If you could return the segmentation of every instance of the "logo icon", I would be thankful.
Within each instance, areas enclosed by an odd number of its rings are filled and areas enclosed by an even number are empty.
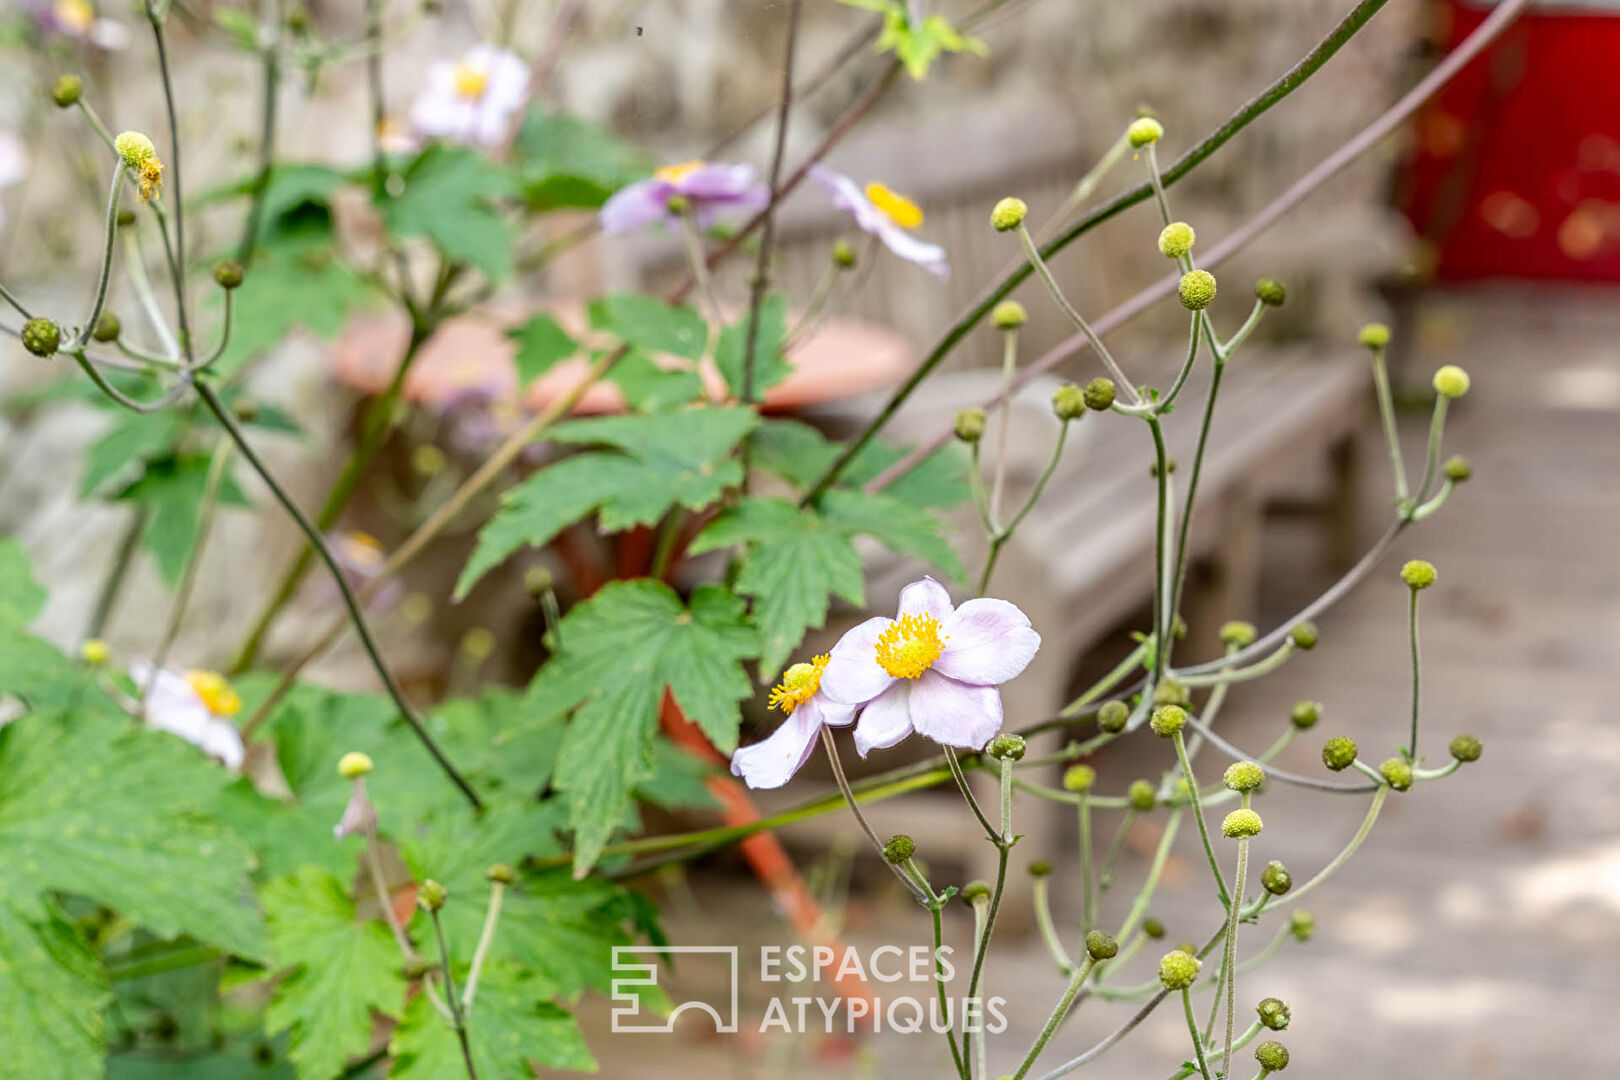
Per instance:
[[[737,946],[675,946],[631,945],[614,947],[612,960],[615,976],[611,985],[611,997],[617,1004],[612,1010],[611,1030],[615,1033],[671,1033],[682,1013],[690,1009],[707,1013],[715,1022],[717,1033],[734,1033],[738,1032],[739,994],[739,951]],[[658,986],[658,957],[667,954],[700,954],[726,957],[729,966],[730,1008],[724,1012],[705,1001],[690,1000],[675,1005],[665,1019],[642,1015],[638,989]],[[641,958],[647,958],[649,962],[636,962]]]

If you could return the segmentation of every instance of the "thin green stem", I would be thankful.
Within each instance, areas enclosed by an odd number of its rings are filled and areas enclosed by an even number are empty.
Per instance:
[[[500,917],[503,897],[506,886],[503,881],[493,881],[490,900],[485,919],[462,993],[463,1008],[469,1012],[473,1009],[477,985],[489,951],[492,945]]]
[[[458,996],[452,966],[451,956],[438,909],[432,909],[430,913],[440,953],[442,973],[445,983],[445,994],[452,1016],[452,1023],[457,1036],[469,1080],[479,1080],[468,1035],[465,1016]]]
[[[1073,975],[1052,1011],[1045,1025],[1013,1075],[1013,1080],[1023,1080],[1047,1044],[1063,1022],[1095,964],[1094,960],[1088,955]]]
[[[198,507],[194,539],[186,558],[164,630],[151,662],[152,673],[142,698],[150,693],[152,682],[165,665],[193,593],[203,554],[210,537],[220,494],[233,447],[228,437],[222,437],[212,455]]]
[[[934,951],[934,978],[941,1017],[949,1015],[950,1010],[947,995],[943,956],[943,936],[942,917],[943,901],[932,899],[928,902],[933,929]],[[966,1061],[963,1057],[955,1035],[954,1024],[946,1027],[945,1033],[955,1067],[961,1080],[971,1080]]]
[[[1078,182],[1064,203],[1040,231],[1044,244],[1062,223],[1091,197],[1103,179],[1131,150],[1128,137],[1123,131],[1104,154]]]
[[[1374,381],[1382,425],[1395,483],[1397,503],[1404,505],[1408,498],[1407,480],[1400,446],[1392,396],[1390,388],[1384,348],[1371,349]]]
[[[1133,403],[1140,404],[1144,400],[1133,382],[1128,378],[1087,321],[1070,303],[1053,276],[1027,228],[1021,222],[1015,230],[1027,260],[1059,308],[1087,338],[1096,354],[1117,384],[1129,394]]]
[[[1189,324],[1189,337],[1187,355],[1168,393],[1155,405],[1155,411],[1161,415],[1168,412],[1181,392],[1195,364],[1200,336],[1200,322],[1205,316],[1202,310],[1191,312]]]
[[[984,831],[988,839],[999,844],[1002,838],[983,811],[969,785],[954,748],[943,745],[942,750],[948,767],[962,794]]]
[[[1163,872],[1180,825],[1185,808],[1178,807],[1172,811],[1167,821],[1152,863],[1142,886],[1116,937],[1121,938],[1128,936],[1145,915]]]
[[[103,311],[110,280],[111,265],[116,236],[119,196],[123,180],[124,165],[115,164],[112,174],[107,206],[104,247],[94,295],[87,315],[74,342],[75,347],[83,348],[89,342]]]
[[[823,725],[820,732],[821,740],[838,787],[845,803],[859,826],[879,856],[914,897],[926,902],[926,894],[907,875],[903,868],[887,861],[885,847],[861,811],[842,764],[830,729]]]
[[[1249,838],[1243,837],[1238,839],[1237,864],[1235,873],[1233,899],[1229,906],[1229,919],[1226,934],[1223,968],[1226,994],[1226,1019],[1225,1042],[1221,1072],[1222,1077],[1229,1076],[1235,1026],[1235,990],[1237,974],[1236,951],[1239,917],[1246,886],[1249,848]]]
[[[1111,887],[1114,881],[1116,868],[1128,835],[1140,812],[1134,807],[1128,807],[1123,815],[1108,849],[1098,880],[1099,889],[1104,892]]]
[[[1419,623],[1419,589],[1409,589],[1409,635],[1412,679],[1411,708],[1411,731],[1407,754],[1407,760],[1415,763],[1419,732],[1421,667]]]
[[[1008,444],[1010,435],[1012,401],[1010,391],[1017,371],[1018,333],[1016,329],[1003,330],[1002,400],[999,409],[996,456],[993,468],[993,477],[989,502],[989,516],[992,521],[1000,521],[1002,500],[1005,486]],[[982,581],[980,591],[982,596],[984,585]]]
[[[168,167],[168,180],[174,203],[174,248],[169,247],[168,231],[160,208],[154,200],[152,206],[158,217],[167,255],[169,259],[175,288],[179,336],[186,358],[191,359],[194,347],[190,330],[184,271],[185,250],[184,209],[182,179],[182,155],[173,83],[167,56],[167,49],[162,21],[152,4],[148,3],[148,14],[154,36],[160,79],[163,86],[172,154]]]
[[[1296,902],[1320,885],[1351,858],[1370,833],[1375,823],[1391,789],[1385,784],[1377,789],[1362,823],[1347,845],[1315,876],[1283,897],[1274,899],[1268,894],[1262,898],[1261,903],[1271,900],[1271,908],[1282,904]]]
[[[1146,421],[1153,438],[1155,451],[1156,514],[1155,525],[1155,584],[1153,594],[1154,620],[1154,645],[1151,684],[1156,686],[1162,681],[1168,662],[1171,645],[1173,616],[1169,613],[1175,598],[1167,596],[1166,583],[1167,554],[1166,549],[1169,503],[1169,468],[1162,428],[1158,416],[1147,416]]]
[[[1205,1054],[1203,1043],[1193,1014],[1189,990],[1184,988],[1179,992],[1183,1003],[1185,1018],[1193,1044],[1199,1071],[1204,1080],[1212,1080]]]
[[[1050,878],[1044,874],[1034,878],[1032,885],[1032,898],[1038,929],[1046,946],[1061,974],[1071,975],[1076,967],[1068,954],[1056,929],[1050,906]]]
[[[1079,835],[1080,869],[1082,888],[1082,934],[1089,933],[1095,924],[1097,903],[1092,863],[1092,834],[1091,805],[1086,793],[1081,792],[1077,812]]]
[[[1187,688],[1218,687],[1259,678],[1279,668],[1290,658],[1297,648],[1291,639],[1286,641],[1268,657],[1257,663],[1243,668],[1230,668],[1214,674],[1181,676],[1178,680]]]
[[[1147,651],[1145,645],[1139,644],[1093,686],[1063,708],[1058,715],[1066,718],[1079,713],[1092,703],[1109,692],[1140,665]]]
[[[1212,377],[1201,420],[1199,434],[1193,457],[1177,536],[1174,566],[1173,609],[1179,608],[1184,591],[1189,564],[1188,558],[1190,531],[1196,508],[1196,502],[1214,414],[1227,360],[1212,341],[1215,355]],[[1202,321],[1207,332],[1208,324],[1206,319]]]
[[[1265,303],[1257,299],[1249,315],[1236,333],[1222,345],[1223,354],[1230,357],[1258,326],[1267,308]]]
[[[143,503],[132,507],[112,563],[100,589],[86,636],[90,638],[101,638],[115,605],[122,593],[122,587],[149,517],[149,510]]]
[[[1211,872],[1217,884],[1222,905],[1228,907],[1233,905],[1215,854],[1204,815],[1198,787],[1187,753],[1182,732],[1178,730],[1172,736],[1178,760],[1188,788],[1190,805],[1195,818]]]

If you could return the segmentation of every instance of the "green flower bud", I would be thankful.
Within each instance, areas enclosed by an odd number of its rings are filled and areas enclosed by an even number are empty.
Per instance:
[[[974,407],[960,410],[956,415],[954,423],[955,435],[960,441],[971,444],[979,441],[984,434],[986,417],[983,409]]]
[[[1097,715],[1097,722],[1099,729],[1105,732],[1116,734],[1123,731],[1128,721],[1130,711],[1127,705],[1122,701],[1114,700],[1106,703],[1101,707]]]
[[[1357,757],[1358,747],[1352,739],[1346,736],[1334,736],[1327,740],[1322,749],[1322,759],[1325,766],[1334,771],[1341,771],[1349,767]]]
[[[1265,1070],[1273,1072],[1282,1071],[1289,1065],[1289,1054],[1287,1050],[1279,1041],[1267,1041],[1260,1044],[1255,1050],[1255,1058]]]
[[[1459,761],[1466,763],[1476,761],[1480,758],[1482,751],[1481,741],[1475,736],[1470,734],[1459,734],[1451,740],[1449,748],[1452,757]]]
[[[1412,787],[1414,780],[1413,771],[1411,765],[1403,759],[1395,756],[1384,761],[1379,768],[1379,773],[1392,789],[1403,792],[1408,790]]]
[[[1061,420],[1077,420],[1084,416],[1087,409],[1083,390],[1079,386],[1072,384],[1063,384],[1053,392],[1052,404],[1055,415]]]
[[[1180,259],[1189,253],[1194,245],[1196,238],[1195,230],[1187,222],[1171,222],[1162,229],[1158,239],[1158,247],[1162,255],[1171,259]]]
[[[844,240],[839,240],[834,243],[831,256],[834,264],[841,269],[851,269],[857,265],[857,254],[853,246]]]
[[[1185,708],[1190,707],[1191,701],[1190,690],[1182,683],[1174,679],[1166,678],[1156,686],[1153,695],[1153,704],[1158,705],[1177,705]]]
[[[1444,476],[1454,484],[1464,483],[1470,479],[1472,474],[1471,464],[1467,458],[1461,455],[1453,455],[1443,465]]]
[[[447,890],[442,884],[432,879],[427,879],[418,887],[417,903],[422,909],[431,913],[436,912],[442,908],[447,898]]]
[[[1290,891],[1292,886],[1292,880],[1291,875],[1283,863],[1276,860],[1271,860],[1261,874],[1261,882],[1266,891],[1272,895],[1281,896]]]
[[[1150,719],[1150,725],[1154,733],[1161,737],[1168,738],[1181,731],[1187,721],[1187,715],[1184,709],[1177,705],[1163,705],[1154,710]]]
[[[1111,407],[1115,399],[1115,385],[1109,378],[1099,376],[1090,380],[1084,389],[1084,399],[1087,407],[1095,411],[1105,411]]]
[[[340,776],[346,779],[356,779],[370,773],[375,765],[369,755],[358,751],[352,751],[342,755],[338,764],[338,771]]]
[[[1295,625],[1291,632],[1291,639],[1295,647],[1303,651],[1311,650],[1316,646],[1319,640],[1319,632],[1317,627],[1313,622],[1305,621]]]
[[[549,570],[542,566],[534,566],[525,571],[523,578],[523,583],[525,590],[533,599],[538,600],[553,589],[554,581],[553,576]]]
[[[105,665],[110,657],[110,648],[104,640],[97,638],[91,638],[83,642],[80,648],[80,658],[87,665],[93,667],[100,667]]]
[[[139,170],[141,166],[156,156],[156,147],[152,140],[144,134],[136,131],[125,131],[117,136],[114,141],[114,148],[126,165],[132,169]]]
[[[82,94],[83,84],[81,77],[75,74],[62,74],[54,84],[51,94],[52,100],[58,107],[65,108],[71,107],[79,102]]]
[[[1190,310],[1201,310],[1207,308],[1216,296],[1217,284],[1214,275],[1204,270],[1194,270],[1183,275],[1178,286],[1178,295],[1183,306]]]
[[[1219,638],[1226,645],[1240,648],[1248,646],[1256,640],[1257,630],[1253,624],[1242,620],[1232,620],[1223,624],[1219,630]]]
[[[1151,916],[1144,919],[1142,923],[1142,930],[1145,936],[1155,940],[1162,939],[1165,934],[1165,928],[1161,920]]]
[[[1368,323],[1361,328],[1358,335],[1360,344],[1370,349],[1382,349],[1388,345],[1391,335],[1390,329],[1387,325],[1380,323]]]
[[[1127,798],[1134,809],[1145,812],[1153,809],[1157,800],[1157,790],[1154,784],[1145,779],[1138,779],[1130,784],[1127,793]]]
[[[122,208],[117,212],[116,223],[119,228],[127,228],[135,222],[135,213],[131,210]]]
[[[1286,301],[1286,289],[1282,282],[1272,278],[1263,278],[1258,280],[1255,286],[1255,296],[1263,304],[1270,307],[1281,307]]]
[[[37,317],[26,320],[21,329],[21,340],[24,347],[29,353],[42,358],[47,358],[56,354],[61,344],[61,332],[57,324],[46,318]]]
[[[884,845],[883,854],[884,860],[892,865],[900,865],[912,858],[915,853],[915,843],[910,836],[903,834],[896,834],[888,839]]]
[[[1119,953],[1119,945],[1117,939],[1111,934],[1101,930],[1092,930],[1085,936],[1085,944],[1088,955],[1094,960],[1104,960],[1114,958]]]
[[[486,879],[492,883],[510,885],[515,881],[515,872],[510,865],[503,863],[495,863],[487,868],[485,874]]]
[[[1029,865],[1028,871],[1032,877],[1039,878],[1043,878],[1050,875],[1052,868],[1050,862],[1043,860],[1036,860]]]
[[[234,290],[242,284],[244,273],[242,266],[233,260],[223,260],[215,264],[213,271],[213,276],[217,284],[222,288],[228,290]]]
[[[258,418],[260,411],[260,405],[257,399],[248,394],[243,394],[234,400],[231,404],[232,411],[237,418],[245,423],[252,423]]]
[[[973,880],[963,886],[960,896],[964,903],[971,906],[976,902],[983,901],[988,902],[992,894],[991,886],[983,880]]]
[[[991,213],[991,224],[998,232],[1004,232],[1019,228],[1027,214],[1027,205],[1023,200],[1013,197],[1006,197],[997,202]]]
[[[682,195],[676,194],[669,197],[666,203],[668,212],[678,217],[683,216],[690,210],[690,202],[688,198]]]
[[[994,737],[990,742],[987,748],[989,754],[999,760],[1019,761],[1024,757],[1026,750],[1025,740],[1021,736],[1011,733],[1003,733]]]
[[[1414,590],[1426,589],[1434,585],[1437,579],[1437,571],[1433,564],[1423,560],[1410,560],[1404,564],[1400,572],[1401,579],[1410,588]]]
[[[1067,769],[1063,776],[1062,783],[1065,790],[1072,792],[1086,792],[1091,790],[1095,783],[1097,775],[1093,767],[1083,764],[1076,764]]]
[[[117,315],[109,311],[103,311],[99,316],[92,332],[93,339],[98,342],[105,343],[116,341],[121,331],[121,324]]]
[[[1321,703],[1307,700],[1296,703],[1291,710],[1290,719],[1293,726],[1298,730],[1307,730],[1314,726],[1319,721],[1323,708]]]
[[[1006,300],[996,305],[992,312],[992,322],[998,328],[1004,330],[1011,330],[1022,326],[1027,320],[1027,313],[1022,304],[1012,300]]]
[[[1222,822],[1222,834],[1230,839],[1246,839],[1258,835],[1264,826],[1258,813],[1251,809],[1238,809],[1229,813]]]
[[[1313,936],[1316,926],[1314,916],[1305,909],[1296,909],[1290,913],[1290,931],[1297,940],[1303,943],[1309,940]]]
[[[1225,771],[1223,780],[1226,787],[1236,792],[1252,792],[1261,787],[1265,779],[1264,769],[1257,763],[1252,761],[1241,761],[1232,763]]]
[[[1201,968],[1201,962],[1194,956],[1177,948],[1164,955],[1158,964],[1158,977],[1161,984],[1167,990],[1176,991],[1188,989],[1196,980]]]
[[[1287,1004],[1280,999],[1273,997],[1268,997],[1260,1001],[1256,1007],[1260,1022],[1265,1027],[1274,1031],[1285,1030],[1291,1021],[1291,1013]]]
[[[1445,365],[1437,370],[1433,378],[1433,386],[1437,393],[1449,399],[1461,398],[1469,391],[1471,380],[1466,371],[1458,365]]]
[[[1135,149],[1141,149],[1158,141],[1164,135],[1164,126],[1157,120],[1150,117],[1142,117],[1132,122],[1127,129],[1126,136],[1130,146]]]
[[[417,981],[427,977],[438,968],[438,964],[426,957],[421,955],[408,958],[404,961],[401,972],[408,981]]]

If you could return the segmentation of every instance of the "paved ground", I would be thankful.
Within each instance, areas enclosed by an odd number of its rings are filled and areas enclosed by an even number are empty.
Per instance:
[[[1322,622],[1323,646],[1266,681],[1234,691],[1222,726],[1229,738],[1256,751],[1267,743],[1296,699],[1325,701],[1329,718],[1283,760],[1294,769],[1321,774],[1315,753],[1327,733],[1352,731],[1375,761],[1404,736],[1409,688],[1400,561],[1420,555],[1438,564],[1441,583],[1424,597],[1426,753],[1442,761],[1450,734],[1472,730],[1486,742],[1485,759],[1451,779],[1395,798],[1363,852],[1308,904],[1321,926],[1316,938],[1240,981],[1241,1001],[1274,993],[1293,1004],[1294,1076],[1494,1077],[1611,1075],[1604,1033],[1620,1000],[1620,727],[1612,718],[1620,613],[1620,569],[1614,558],[1620,514],[1620,308],[1609,294],[1486,293],[1432,302],[1415,331],[1417,379],[1445,361],[1466,364],[1475,388],[1454,414],[1447,444],[1473,458],[1477,476],[1443,513],[1406,538],[1370,582]],[[608,1036],[605,1003],[583,1006],[607,1076],[737,1078],[848,1076],[945,1079],[952,1072],[938,1039],[924,1035],[847,1040],[755,1034],[771,996],[834,998],[827,983],[798,988],[759,982],[756,946],[794,942],[748,879],[725,862],[703,865],[669,896],[671,937],[679,944],[741,944],[743,1035],[715,1037],[694,1021],[674,1035]],[[1309,875],[1352,834],[1365,802],[1278,788],[1260,801],[1268,827],[1255,852]],[[991,1041],[991,1076],[1011,1070],[1061,987],[1036,937],[1001,941],[989,973],[988,993],[1008,997],[1009,1030]],[[837,912],[860,949],[926,944],[927,919],[905,903],[875,865],[858,861],[852,899]],[[1324,585],[1309,531],[1283,526],[1267,537],[1264,622],[1287,615]],[[1163,1010],[1083,1076],[1146,1078],[1171,1075],[1188,1050],[1180,1018]],[[1205,935],[1212,917],[1193,832],[1186,829],[1155,907],[1175,938]],[[1089,1002],[1042,1060],[1048,1066],[1087,1047],[1127,1016],[1128,1006]],[[1102,790],[1116,790],[1165,753],[1161,743],[1099,761]],[[1368,540],[1388,502],[1387,471],[1372,439],[1365,473]],[[714,996],[724,971],[702,961],[684,963],[676,987]],[[955,908],[949,935],[960,947],[970,930],[965,910]],[[1426,421],[1415,414],[1404,421],[1415,454]],[[898,983],[879,992],[926,996],[927,983]],[[1064,881],[1060,919],[1073,926],[1072,886]],[[1139,880],[1144,857],[1128,855],[1123,878]],[[1148,976],[1145,955],[1122,982]],[[1270,934],[1270,923],[1245,939],[1253,946]],[[964,812],[963,844],[976,842]],[[839,859],[820,863],[836,879]],[[1234,1075],[1254,1074],[1249,1057]]]

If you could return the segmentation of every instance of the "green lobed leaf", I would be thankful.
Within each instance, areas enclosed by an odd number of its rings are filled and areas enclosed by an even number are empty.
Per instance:
[[[477,268],[491,281],[501,281],[511,270],[513,230],[496,209],[493,201],[514,193],[510,176],[483,156],[469,149],[434,143],[418,155],[402,173],[403,190],[382,200],[382,213],[390,231],[399,237],[420,236],[428,240],[446,261],[467,263]]]
[[[532,1066],[594,1072],[596,1065],[571,1014],[546,999],[544,981],[504,962],[492,962],[482,971],[471,1012],[466,1021],[472,1060],[481,1080],[515,1080],[532,1076]],[[388,1048],[395,1059],[388,1075],[399,1080],[444,1080],[467,1075],[461,1047],[454,1028],[419,994],[412,998]],[[465,970],[458,973],[458,986],[465,983]]]
[[[553,316],[543,313],[532,316],[521,325],[507,331],[506,336],[516,344],[516,352],[514,358],[520,385],[525,386],[559,362],[572,356],[578,349],[578,343],[561,327]]]
[[[762,302],[759,312],[759,324],[755,345],[755,377],[753,389],[756,397],[785,379],[794,369],[782,356],[782,347],[787,335],[787,300],[782,294],[773,294]],[[749,318],[746,310],[737,320],[722,330],[716,343],[715,363],[733,395],[740,399],[743,392],[743,371],[746,359]]]
[[[642,352],[632,351],[613,365],[607,377],[619,387],[631,408],[641,413],[690,404],[704,394],[703,379],[695,371],[677,368],[673,369],[661,367]]]
[[[531,107],[524,119],[513,149],[513,161],[524,196],[532,210],[541,211],[569,207],[595,209],[619,188],[648,174],[651,163],[640,149],[617,139],[604,129],[572,116],[550,113],[538,107]]]
[[[172,410],[152,414],[124,413],[107,432],[86,450],[85,471],[80,484],[80,497],[91,496],[116,483],[125,488],[140,477],[148,460],[171,455],[186,424],[182,413]]]
[[[886,493],[869,494],[858,490],[835,488],[825,493],[820,504],[830,522],[847,532],[870,535],[898,554],[915,556],[933,564],[959,581],[965,580],[965,570],[958,555],[945,537],[941,522],[933,515]]]
[[[670,305],[654,297],[638,294],[615,294],[593,300],[589,306],[590,326],[614,334],[629,344],[657,353],[666,353],[696,361],[702,354],[707,341],[709,327],[704,318],[693,308],[682,305]]]
[[[244,362],[283,342],[294,330],[306,330],[326,339],[334,337],[369,296],[366,285],[338,259],[329,225],[315,225],[313,236],[263,245],[233,297],[233,320],[231,337],[223,354],[211,370],[226,376],[236,371]]]
[[[4,1047],[4,1075],[32,1080],[84,1080],[102,1075],[104,1044],[103,1011],[112,999],[105,971],[90,946],[54,904],[31,905],[27,912],[0,896],[0,1047]]]
[[[46,590],[34,580],[30,561],[20,541],[14,538],[0,537],[0,627],[23,629],[35,619],[43,608],[46,597]]]
[[[152,554],[165,581],[171,585],[177,582],[196,540],[199,512],[211,464],[209,455],[204,454],[169,455],[149,461],[141,476],[118,494],[119,500],[145,505],[150,516],[142,533],[142,544]],[[219,490],[219,501],[222,506],[248,506],[248,499],[227,471]]]

